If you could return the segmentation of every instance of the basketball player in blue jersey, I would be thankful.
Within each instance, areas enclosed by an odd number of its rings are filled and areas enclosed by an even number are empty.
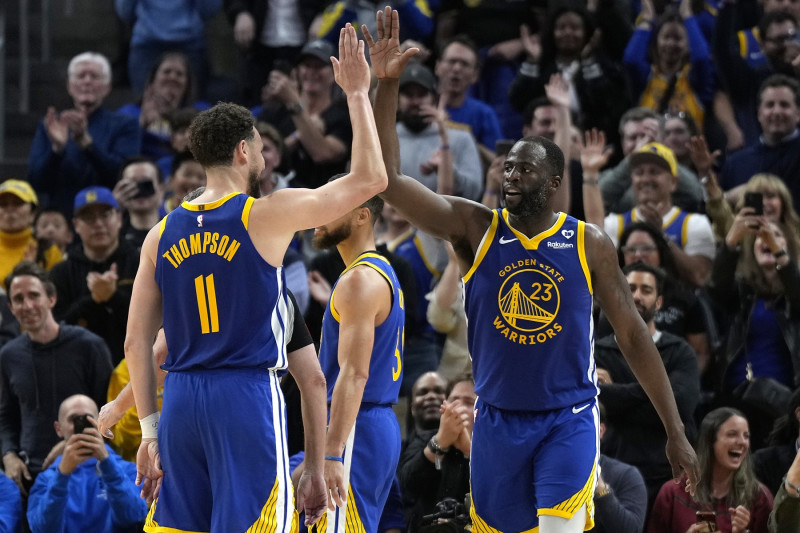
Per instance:
[[[664,368],[647,328],[635,308],[626,281],[620,272],[614,247],[601,229],[552,210],[553,198],[561,184],[564,156],[555,144],[541,137],[527,137],[516,143],[505,159],[502,193],[506,208],[495,210],[461,198],[435,194],[411,178],[401,175],[395,126],[399,76],[415,50],[400,51],[397,13],[388,8],[378,14],[378,42],[366,32],[373,68],[379,80],[374,107],[390,184],[381,195],[416,227],[453,243],[465,284],[469,347],[473,361],[476,396],[471,462],[472,531],[572,533],[593,527],[593,497],[598,471],[598,424],[596,372],[593,357],[592,303],[596,297],[616,331],[618,342],[630,365],[657,410],[668,434],[667,454],[676,480],[684,468],[693,491],[698,477],[697,459],[686,437]]]
[[[339,60],[332,58],[335,78],[346,96],[353,128],[351,172],[341,179],[316,189],[285,189],[256,200],[243,193],[263,170],[262,143],[249,110],[232,104],[219,104],[195,117],[190,128],[190,149],[207,173],[207,188],[198,198],[182,204],[147,234],[134,286],[125,349],[144,438],[137,457],[138,478],[146,478],[145,496],[157,496],[146,521],[145,531],[295,531],[298,525],[286,451],[285,409],[278,381],[289,366],[305,400],[306,469],[297,487],[297,507],[305,511],[308,525],[322,516],[327,500],[323,470],[325,427],[325,386],[319,364],[313,356],[286,357],[285,339],[288,320],[286,287],[281,261],[295,232],[334,221],[385,188],[386,177],[368,95],[370,72],[354,29],[348,25],[340,33]],[[162,320],[169,351],[163,370],[167,370],[160,424],[156,404],[152,341]]]
[[[402,358],[405,316],[402,290],[393,269],[386,258],[376,252],[373,225],[383,208],[383,200],[376,196],[332,223],[315,229],[313,245],[321,250],[335,245],[347,266],[334,285],[324,314],[319,358],[327,383],[330,414],[325,450],[325,478],[332,500],[329,511],[315,526],[316,533],[375,533],[389,493],[399,459],[401,440],[399,425],[392,409],[398,398],[402,374]]]

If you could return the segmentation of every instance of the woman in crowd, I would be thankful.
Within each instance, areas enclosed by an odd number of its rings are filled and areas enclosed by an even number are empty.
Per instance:
[[[736,216],[715,258],[708,290],[713,301],[730,315],[731,321],[725,348],[715,369],[715,377],[720,405],[735,405],[751,415],[754,449],[762,446],[775,418],[785,406],[775,406],[767,412],[763,405],[759,407],[752,397],[743,397],[749,382],[755,378],[768,378],[772,383],[770,390],[783,388],[787,393],[796,386],[800,372],[800,272],[797,265],[800,244],[795,232],[779,221],[770,222],[765,215],[756,215],[754,207],[742,207]]]
[[[696,124],[703,124],[705,110],[711,105],[714,92],[714,79],[711,52],[691,9],[690,0],[682,0],[678,13],[672,8],[666,9],[653,29],[655,13],[651,0],[643,0],[638,25],[625,51],[624,62],[632,84],[634,100],[641,106],[651,108],[662,114],[684,112],[691,116]]]
[[[622,52],[630,34],[630,23],[620,14],[599,16],[595,19],[602,30],[595,39],[595,28],[587,9],[571,3],[554,8],[541,35],[532,35],[526,29],[522,33],[522,41],[527,57],[510,88],[509,101],[514,108],[521,112],[531,100],[545,95],[545,86],[553,74],[560,74],[567,83],[570,97],[570,109],[580,117],[580,126],[585,129],[596,128],[605,132],[611,145],[618,142],[618,120],[629,106],[629,96],[623,89],[626,85],[621,62]]]
[[[193,73],[187,56],[180,52],[166,52],[150,70],[142,97],[139,103],[125,105],[117,112],[138,118],[143,132],[142,145],[142,154],[156,160],[172,153],[170,145],[171,133],[169,115],[180,108],[193,107],[199,111],[210,107],[206,102],[194,102],[193,81]]]
[[[766,533],[768,516],[772,508],[773,500],[769,490],[756,479],[750,457],[750,445],[748,421],[742,413],[733,408],[723,407],[709,412],[704,418],[700,426],[697,453],[700,471],[700,480],[693,499],[686,490],[686,477],[679,484],[669,481],[664,484],[657,497],[650,515],[647,529],[647,533],[703,533],[713,531],[728,533]]]

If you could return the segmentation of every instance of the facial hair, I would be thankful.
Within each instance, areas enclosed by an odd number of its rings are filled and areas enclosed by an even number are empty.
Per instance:
[[[333,230],[327,230],[323,232],[315,232],[315,233],[312,239],[312,245],[315,249],[322,250],[337,246],[337,245],[351,236],[351,227],[348,223]]]
[[[547,192],[547,182],[543,182],[541,186],[536,190],[526,193],[522,193],[521,199],[520,203],[513,207],[507,207],[509,213],[519,217],[525,217],[538,214],[545,210],[549,200]]]
[[[655,303],[654,305],[648,308],[638,309],[637,310],[645,323],[645,324],[649,324],[654,318],[657,311]]]
[[[397,120],[405,126],[411,132],[416,134],[425,130],[429,125],[426,119],[419,114],[406,111],[398,111],[398,115]]]
[[[257,198],[261,197],[260,180],[260,172],[256,172],[253,168],[250,168],[248,174],[248,179],[247,194],[252,197]]]

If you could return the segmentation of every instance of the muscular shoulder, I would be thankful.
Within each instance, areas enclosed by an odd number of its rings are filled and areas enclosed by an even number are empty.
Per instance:
[[[334,295],[335,300],[334,305],[340,313],[347,310],[366,313],[378,310],[391,300],[391,289],[387,279],[373,267],[365,265],[359,265],[344,273],[337,283]]]

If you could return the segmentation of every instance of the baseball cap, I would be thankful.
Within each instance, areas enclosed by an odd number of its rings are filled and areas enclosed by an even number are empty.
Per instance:
[[[436,79],[432,71],[422,64],[417,62],[409,63],[399,79],[399,89],[403,89],[406,85],[414,83],[433,93],[436,93]]]
[[[0,194],[8,193],[16,196],[27,203],[31,203],[38,206],[38,198],[35,192],[29,183],[25,181],[14,179],[9,179],[0,184]]]
[[[305,44],[298,55],[298,63],[302,61],[305,57],[310,56],[318,59],[327,64],[330,64],[330,57],[335,55],[333,46],[328,41],[322,40],[314,40]]]
[[[76,215],[84,207],[95,204],[104,204],[112,207],[115,209],[119,209],[118,204],[111,191],[107,187],[91,186],[80,191],[76,196],[74,202],[74,211]]]
[[[677,162],[673,152],[669,147],[657,142],[651,142],[644,145],[630,155],[630,163],[631,167],[635,166],[642,162],[650,162],[660,165],[668,170],[673,176],[677,176]]]

